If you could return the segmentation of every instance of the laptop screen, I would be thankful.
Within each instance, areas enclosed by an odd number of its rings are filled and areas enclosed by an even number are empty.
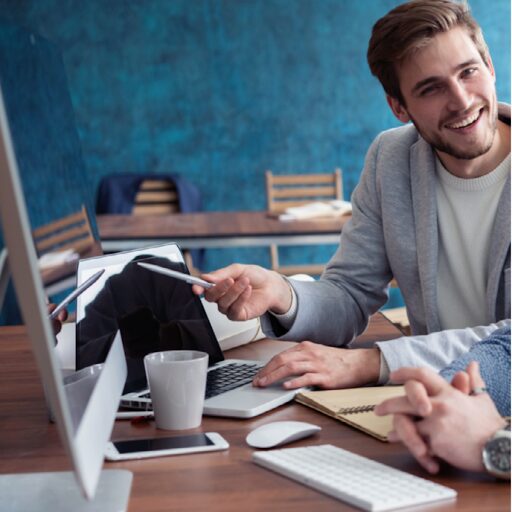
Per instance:
[[[137,391],[147,386],[143,362],[144,356],[152,352],[167,350],[200,350],[209,353],[209,365],[223,360],[222,352],[199,297],[193,294],[190,285],[181,281],[149,270],[137,265],[138,262],[145,262],[185,273],[189,273],[177,244],[166,245],[118,253],[80,261],[78,272],[78,285],[103,268],[105,271],[98,281],[80,296],[77,302],[77,312],[76,361],[77,369],[103,362],[119,328],[128,364],[128,376],[124,392]]]

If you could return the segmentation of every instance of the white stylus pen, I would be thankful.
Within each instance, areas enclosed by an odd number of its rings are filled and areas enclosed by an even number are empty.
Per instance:
[[[214,286],[214,284],[193,276],[159,266],[142,262],[138,262],[137,264],[142,267],[148,270],[181,280],[191,285],[196,284],[206,289]]]
[[[61,302],[58,305],[49,316],[50,319],[55,319],[61,310],[65,308],[68,305],[81,294],[85,291],[97,281],[105,271],[105,269],[102,269],[89,278],[77,288],[72,292]]]

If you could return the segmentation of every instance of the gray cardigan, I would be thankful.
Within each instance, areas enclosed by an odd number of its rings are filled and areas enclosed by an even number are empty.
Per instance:
[[[297,313],[293,325],[286,333],[274,318],[268,314],[261,317],[265,335],[279,339],[296,340],[310,340],[323,344],[337,346],[345,346],[366,328],[369,316],[383,306],[387,299],[387,286],[392,277],[396,278],[405,301],[413,335],[437,333],[440,329],[436,295],[436,278],[438,255],[435,154],[432,148],[418,133],[412,124],[380,133],[369,149],[360,182],[352,195],[353,216],[343,229],[340,245],[318,282],[291,282],[297,296]],[[488,324],[510,317],[510,174],[500,199],[491,239],[486,296]],[[380,343],[380,347],[391,370],[405,364],[430,364],[429,357],[417,360],[400,358],[400,343]],[[440,337],[433,334],[426,341],[434,352],[443,352],[444,336],[440,333]],[[499,118],[510,124],[510,106],[499,104]],[[475,340],[475,336],[469,336],[461,351],[467,350]],[[488,335],[497,326],[489,325],[484,334]]]

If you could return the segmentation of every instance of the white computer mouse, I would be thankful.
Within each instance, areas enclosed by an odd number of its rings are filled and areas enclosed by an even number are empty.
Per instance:
[[[310,436],[321,430],[321,427],[310,423],[295,421],[278,421],[265,424],[255,429],[247,435],[246,442],[251,446],[257,448],[269,448],[281,445]]]

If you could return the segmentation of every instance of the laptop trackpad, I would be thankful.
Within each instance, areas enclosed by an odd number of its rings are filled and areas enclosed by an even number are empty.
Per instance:
[[[243,386],[209,399],[205,401],[205,414],[224,415],[242,417],[252,417],[258,411],[259,414],[292,400],[299,390],[284,390],[280,384],[276,384],[265,388],[257,388],[249,384]],[[231,415],[228,411],[233,411]]]

